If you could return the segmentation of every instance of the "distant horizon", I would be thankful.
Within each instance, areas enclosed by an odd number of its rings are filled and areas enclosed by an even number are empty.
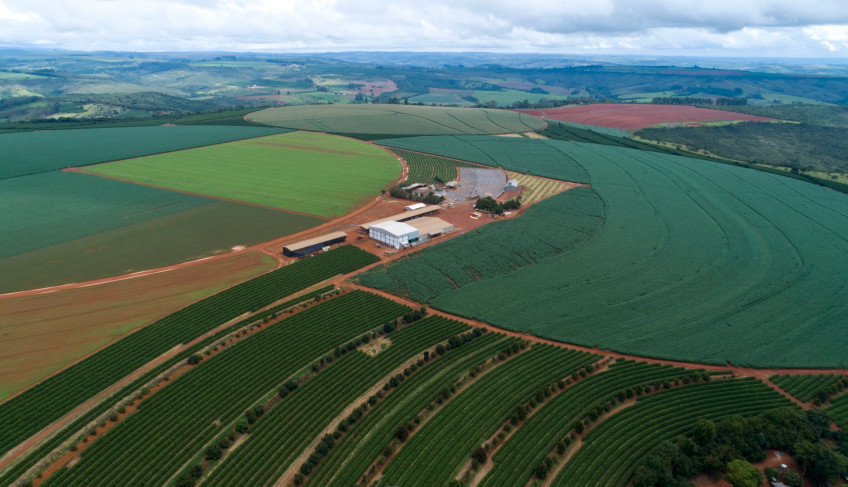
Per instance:
[[[27,45],[10,45],[0,44],[0,53],[4,51],[23,51],[64,53],[69,55],[80,54],[84,55],[110,53],[125,55],[145,55],[150,56],[158,54],[213,55],[278,56],[306,56],[315,55],[319,56],[365,54],[416,55],[433,55],[446,54],[454,56],[472,55],[502,56],[519,58],[530,57],[570,60],[583,60],[590,61],[594,58],[647,61],[654,59],[659,62],[677,59],[685,60],[756,61],[783,61],[795,64],[801,61],[838,65],[848,64],[848,57],[819,57],[751,55],[745,56],[712,54],[708,55],[660,53],[606,53],[542,52],[463,50],[356,49],[285,51],[229,50],[223,49],[201,50],[149,50],[75,49],[49,46]]]
[[[365,6],[334,0],[151,0],[146,2],[83,0],[71,3],[55,0],[33,3],[26,0],[0,0],[0,44],[22,48],[59,48],[77,51],[165,52],[238,52],[311,53],[371,51],[384,52],[406,51],[451,52],[533,53],[545,55],[623,55],[813,59],[842,59],[848,56],[848,6],[843,0],[811,0],[802,4],[794,0],[714,0],[708,4],[693,0],[600,0],[589,3],[573,0],[522,2],[511,0],[431,0],[422,5],[411,0],[376,0]]]

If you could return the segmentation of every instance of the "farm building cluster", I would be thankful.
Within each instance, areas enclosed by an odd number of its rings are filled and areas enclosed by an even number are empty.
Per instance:
[[[382,244],[398,249],[421,244],[433,238],[454,230],[454,225],[433,216],[441,209],[441,206],[418,203],[406,206],[404,212],[360,225],[360,232],[366,234],[372,239]],[[338,231],[289,244],[283,247],[283,255],[290,257],[304,257],[318,251],[328,251],[331,245],[344,242],[348,236],[342,231]]]
[[[414,204],[406,207],[407,211],[385,218],[366,223],[360,226],[360,231],[368,234],[370,238],[397,249],[404,247],[419,245],[439,235],[450,232],[454,229],[453,225],[433,216],[440,210],[441,206],[433,205]]]

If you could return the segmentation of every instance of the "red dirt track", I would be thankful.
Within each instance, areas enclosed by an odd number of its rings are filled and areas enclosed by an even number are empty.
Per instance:
[[[550,109],[539,109],[517,110],[522,113],[534,116],[566,122],[622,129],[638,129],[665,123],[691,123],[721,121],[773,121],[774,119],[740,113],[681,105],[633,104],[591,104],[585,105],[568,106]]]

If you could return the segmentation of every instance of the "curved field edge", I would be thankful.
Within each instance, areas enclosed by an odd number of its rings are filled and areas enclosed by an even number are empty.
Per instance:
[[[0,259],[0,294],[97,279],[181,263],[229,252],[236,246],[250,246],[302,231],[325,222],[314,217],[225,201],[206,200],[210,203],[149,219]],[[48,228],[49,233],[56,230]]]
[[[321,217],[335,217],[346,213],[377,195],[400,175],[401,167],[395,156],[366,142],[344,137],[299,131],[183,151],[131,159],[86,167],[84,172],[138,183],[298,212]]]
[[[0,319],[0,349],[14,348],[14,352],[0,356],[0,402],[92,352],[131,333],[142,326],[219,291],[273,269],[278,263],[269,256],[255,252],[245,252],[219,262],[204,263],[197,266],[91,287],[76,288],[54,293],[31,295],[4,299]]]
[[[363,283],[426,301],[438,309],[546,338],[630,354],[690,362],[764,367],[843,368],[847,361],[839,346],[846,332],[838,325],[848,319],[848,267],[848,199],[844,195],[799,181],[740,168],[674,156],[590,144],[487,137],[463,138],[462,144],[475,146],[465,151],[490,154],[494,162],[509,170],[543,168],[548,176],[557,177],[557,168],[577,164],[587,171],[593,190],[602,201],[604,224],[583,243],[528,265],[497,264],[502,245],[479,233],[419,252],[410,258],[361,277]],[[562,215],[551,206],[574,189],[536,205],[516,220],[494,224],[522,245],[556,245],[550,226],[558,224]],[[535,145],[547,144],[562,154],[545,160],[498,158],[486,139],[526,146],[528,153],[539,153]],[[478,272],[471,263],[473,279],[451,284],[439,267],[445,261],[487,262],[497,273]],[[546,213],[533,225],[522,221],[537,207]],[[416,138],[418,151],[430,140],[436,150],[445,138]],[[571,214],[563,224],[568,229]]]
[[[257,310],[292,293],[339,274],[347,273],[377,261],[374,255],[351,246],[345,246],[318,256],[286,266],[233,287],[193,304],[142,329],[0,404],[0,427],[5,433],[0,440],[0,455],[6,454],[9,450],[71,411],[94,395],[178,345],[186,343],[247,312]]]
[[[454,108],[396,105],[352,105],[313,105],[271,108],[253,113],[247,116],[249,121],[280,127],[321,132],[349,134],[426,135],[455,134],[491,134],[532,131],[544,128],[544,122],[534,117],[514,112],[473,108]]]
[[[0,179],[21,176],[142,156],[222,143],[285,132],[284,129],[263,127],[200,126],[160,126],[148,127],[96,128],[25,132],[0,134],[0,145],[3,149],[4,156],[0,165]]]

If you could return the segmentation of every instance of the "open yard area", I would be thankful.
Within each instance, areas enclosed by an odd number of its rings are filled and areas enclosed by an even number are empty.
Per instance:
[[[393,155],[377,147],[354,139],[315,133],[294,132],[255,139],[116,162],[84,168],[86,172],[139,183],[255,204],[329,218],[339,216],[377,195],[400,175],[401,165]]]
[[[509,111],[473,108],[454,108],[402,105],[378,105],[352,104],[348,105],[320,105],[271,108],[248,115],[250,121],[287,128],[346,134],[388,134],[430,135],[451,134],[494,134],[542,129],[545,123],[535,117]]]
[[[253,252],[247,252],[186,268],[94,286],[84,287],[43,294],[22,296],[0,297],[0,401],[87,354],[130,333],[140,326],[171,313],[192,302],[273,268],[277,262],[268,256]]]

